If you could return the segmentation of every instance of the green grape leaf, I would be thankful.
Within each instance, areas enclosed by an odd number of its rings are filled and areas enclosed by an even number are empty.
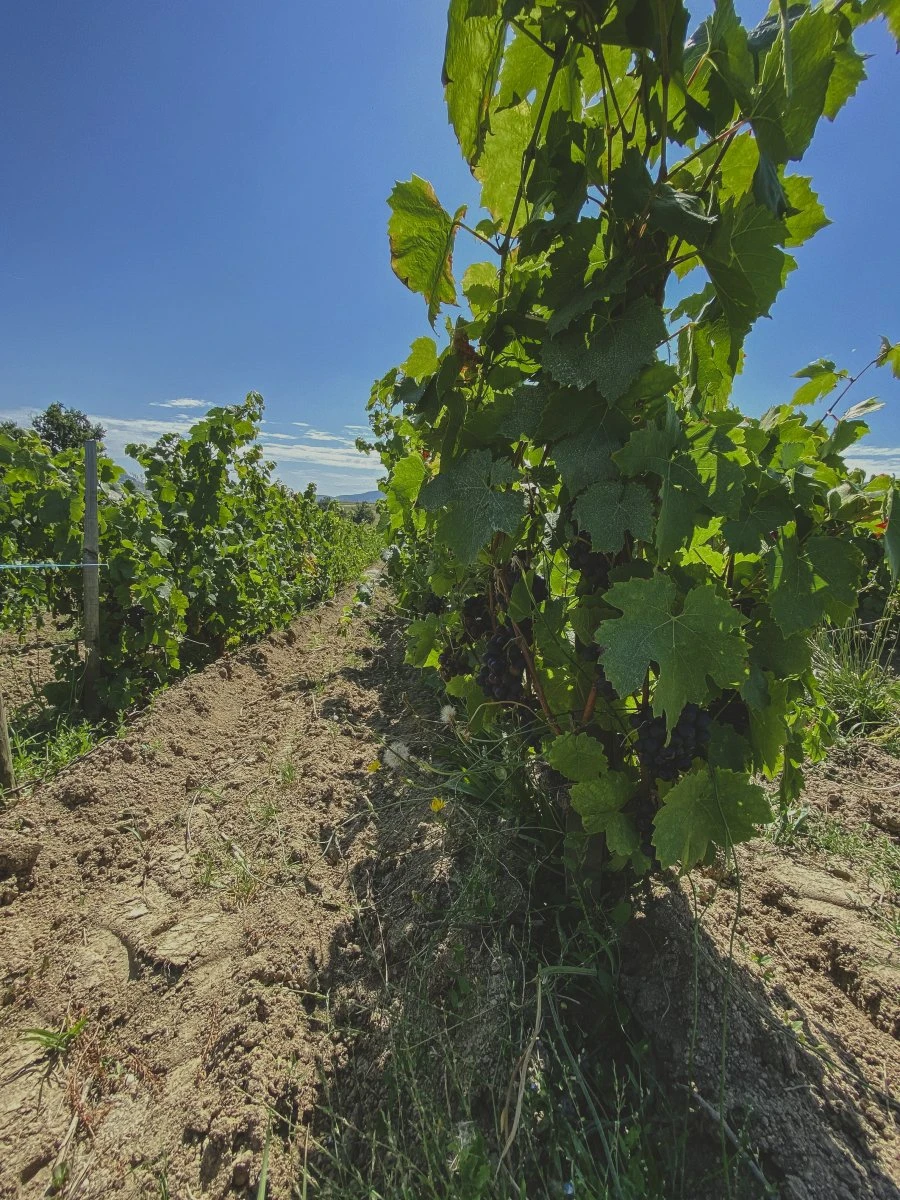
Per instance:
[[[820,359],[795,372],[794,377],[808,380],[795,393],[792,399],[792,403],[799,406],[814,403],[830,393],[847,374],[847,371],[836,371],[834,361]]]
[[[456,292],[451,269],[453,245],[458,224],[465,212],[465,206],[461,207],[453,218],[441,206],[430,183],[414,175],[410,181],[396,183],[388,201],[392,211],[388,226],[392,268],[400,280],[411,290],[423,294],[428,304],[428,318],[433,327],[438,310],[443,303],[455,304]]]
[[[574,514],[580,527],[589,533],[595,550],[604,553],[616,553],[623,548],[626,532],[635,538],[647,542],[652,541],[654,526],[654,514],[653,499],[649,491],[641,484],[632,482],[600,482],[589,487],[575,503]]]
[[[750,769],[752,760],[752,749],[748,740],[737,732],[733,727],[724,722],[712,721],[710,729],[710,737],[706,757],[710,766],[721,767],[740,772]]]
[[[423,619],[410,622],[407,631],[407,648],[405,660],[408,664],[418,667],[435,664],[438,659],[437,647],[440,641],[440,622],[436,615],[430,614]]]
[[[517,388],[510,398],[510,404],[498,423],[497,435],[513,440],[523,437],[534,437],[538,431],[543,413],[548,401],[547,392],[541,384],[524,384]]]
[[[612,454],[622,446],[618,436],[619,424],[611,411],[601,418],[592,420],[586,428],[559,441],[553,448],[552,452],[564,484],[573,496],[592,483],[617,478],[620,472],[612,459]]]
[[[543,347],[543,365],[550,375],[560,383],[582,389],[593,383],[609,403],[614,403],[627,389],[644,365],[654,358],[657,346],[665,340],[667,334],[662,311],[649,297],[641,297],[615,318],[596,317],[594,331],[586,337],[581,331],[573,331],[545,340]]]
[[[766,56],[751,112],[751,123],[762,151],[779,164],[800,159],[808,147],[819,119],[825,110],[829,84],[834,65],[833,52],[835,33],[833,14],[820,6],[806,11],[792,25],[789,40],[793,70],[790,86],[785,73],[784,37],[779,34],[776,44]]]
[[[737,553],[752,554],[758,553],[770,534],[784,526],[794,516],[794,508],[786,488],[782,485],[776,485],[765,491],[759,486],[745,492],[744,503],[736,517],[724,523],[722,531],[730,550]]]
[[[507,26],[501,15],[498,0],[451,0],[448,15],[448,24],[443,67],[443,79],[449,119],[465,157],[471,165],[476,162],[483,147],[490,103],[498,77]]]
[[[496,490],[515,481],[519,476],[510,463],[503,461],[493,462],[489,450],[475,450],[443,466],[438,476],[428,482],[419,494],[419,504],[427,511],[434,512],[442,508],[448,509],[440,519],[439,532],[456,555],[465,562],[471,562],[495,532],[514,533],[523,513],[523,497],[521,493]]]
[[[629,855],[640,848],[640,840],[631,820],[620,811],[632,796],[635,789],[635,782],[622,772],[612,771],[598,779],[574,784],[571,790],[571,805],[581,815],[585,832],[589,834],[604,833],[611,852]]]
[[[526,101],[516,106],[496,112],[491,116],[491,128],[474,172],[482,186],[481,203],[504,228],[509,226],[521,176],[523,155],[533,132],[533,116],[531,107]],[[519,203],[513,234],[517,232],[527,217],[526,205]]]
[[[405,375],[419,382],[436,372],[438,368],[437,346],[433,338],[427,337],[419,337],[413,342],[410,349],[410,354],[402,365],[401,369]]]
[[[893,344],[886,337],[882,336],[881,341],[881,348],[877,360],[877,366],[889,366],[895,378],[900,378],[900,342]]]
[[[670,576],[658,574],[649,579],[635,579],[614,584],[605,594],[604,601],[624,615],[602,622],[594,639],[605,648],[603,659],[605,675],[622,697],[641,690],[651,662],[660,668],[653,698],[653,711],[657,715],[665,714],[669,729],[673,728],[686,702],[704,703],[709,693],[709,677],[721,688],[741,683],[746,674],[747,646],[739,632],[744,619],[710,586],[699,586],[688,592],[678,613],[678,591]]]
[[[778,218],[784,217],[789,210],[789,205],[784,188],[779,177],[777,166],[767,155],[762,154],[753,181],[753,193],[756,200],[767,208]]]
[[[802,547],[796,535],[782,536],[767,558],[767,572],[769,587],[769,604],[774,617],[786,637],[814,628],[826,615],[839,622],[846,620],[856,609],[860,576],[863,560],[861,552],[850,543],[822,535],[810,537]]]
[[[679,862],[684,872],[706,857],[710,845],[727,847],[752,838],[757,827],[772,820],[771,808],[762,788],[749,782],[745,775],[730,770],[706,767],[687,774],[667,793],[664,803],[654,818],[653,843],[662,867],[670,867]]]
[[[412,509],[427,474],[427,468],[420,454],[412,453],[400,459],[395,463],[390,479],[386,495],[386,505],[390,517],[392,530],[402,528],[406,520],[411,517]]]
[[[782,679],[802,677],[809,671],[811,659],[811,645],[804,633],[798,633],[786,638],[767,607],[759,606],[753,611],[751,623],[745,631],[751,644],[750,660],[753,665]]]
[[[472,733],[478,734],[493,721],[496,711],[494,706],[486,702],[486,697],[472,675],[468,674],[454,677],[446,685],[445,690],[448,696],[461,700],[465,704],[469,728]]]
[[[783,756],[783,750],[786,739],[786,729],[785,720],[788,709],[788,686],[786,681],[768,674],[766,678],[767,694],[766,703],[758,708],[751,707],[751,740],[758,764],[771,776],[780,767]]]
[[[834,48],[834,63],[825,98],[824,113],[832,122],[844,104],[855,94],[860,83],[867,78],[865,68],[865,57],[857,52],[850,42],[846,42]]]
[[[700,255],[707,269],[730,326],[736,335],[743,336],[758,317],[767,314],[782,286],[788,260],[779,245],[785,237],[784,224],[767,208],[759,204],[749,195],[736,202],[730,200],[723,206],[719,223]]]
[[[822,229],[831,224],[816,194],[812,189],[809,178],[799,175],[790,175],[785,178],[784,187],[789,207],[785,222],[788,234],[784,242],[785,246],[791,248],[802,245]]]
[[[603,747],[596,739],[585,733],[573,733],[569,732],[556,737],[546,752],[546,758],[549,765],[570,780],[578,782],[592,780],[605,773],[608,767],[607,757]]]
[[[497,298],[498,282],[498,270],[491,262],[478,262],[470,265],[465,271],[462,281],[462,290],[474,314],[479,315],[490,310]]]
[[[702,498],[706,495],[695,461],[677,448],[687,444],[675,409],[669,405],[664,426],[647,425],[634,431],[625,447],[612,456],[625,475],[653,474],[661,477],[660,505],[656,528],[656,544],[660,561],[665,561],[690,539]]]

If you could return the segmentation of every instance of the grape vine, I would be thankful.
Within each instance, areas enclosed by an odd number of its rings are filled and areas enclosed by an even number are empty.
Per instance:
[[[125,709],[187,668],[288,622],[302,607],[332,592],[376,557],[384,542],[372,525],[354,525],[336,506],[320,507],[312,490],[298,495],[274,479],[257,440],[263,408],[261,397],[252,393],[242,405],[213,409],[184,437],[169,433],[153,446],[130,445],[127,450],[144,467],[146,487],[137,486],[111,459],[100,457],[101,671],[97,690],[110,714]],[[84,503],[83,454],[77,449],[54,454],[35,434],[0,435],[0,562],[80,561]],[[30,619],[49,614],[77,629],[82,607],[81,572],[0,572],[0,628],[20,628]],[[47,689],[51,701],[69,703],[82,670],[76,645],[62,648],[56,662],[56,682]]]
[[[612,864],[644,872],[653,862],[685,868],[745,838],[772,814],[758,775],[779,780],[782,803],[798,794],[803,760],[822,740],[804,716],[818,699],[808,644],[812,630],[853,616],[870,546],[881,540],[892,575],[900,564],[900,521],[894,480],[849,469],[842,454],[864,434],[875,400],[840,409],[853,378],[823,359],[801,371],[798,391],[755,419],[737,411],[729,399],[748,331],[771,307],[795,263],[792,253],[828,222],[809,179],[796,171],[822,118],[834,120],[866,75],[853,35],[861,23],[882,16],[900,38],[896,5],[886,0],[784,7],[749,31],[726,0],[692,33],[684,4],[450,0],[444,76],[449,118],[481,192],[482,214],[446,211],[429,183],[414,175],[389,196],[392,269],[408,287],[424,296],[431,326],[462,290],[469,314],[446,322],[446,342],[418,337],[404,363],[374,385],[369,405],[375,445],[387,470],[384,526],[394,540],[388,566],[410,611],[408,661],[439,672],[475,730],[500,721],[525,727],[533,750],[571,783],[570,798],[588,833],[604,836]],[[473,232],[487,259],[468,267],[458,286],[451,267],[459,230]],[[885,341],[871,362],[900,373],[900,346]]]

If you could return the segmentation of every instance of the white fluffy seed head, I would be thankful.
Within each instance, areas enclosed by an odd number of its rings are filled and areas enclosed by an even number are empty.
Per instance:
[[[446,726],[450,726],[454,723],[456,715],[456,710],[454,706],[448,704],[442,706],[440,712],[440,719],[442,724]]]
[[[383,756],[383,764],[385,768],[392,770],[399,770],[410,762],[411,758],[411,752],[408,746],[402,741],[394,741],[390,746],[385,749]]]

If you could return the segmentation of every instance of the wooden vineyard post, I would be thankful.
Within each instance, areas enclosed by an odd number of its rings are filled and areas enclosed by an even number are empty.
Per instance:
[[[85,442],[84,449],[85,477],[85,502],[83,548],[84,640],[86,655],[83,688],[83,698],[86,709],[91,710],[97,708],[96,685],[98,666],[99,617],[99,530],[98,507],[97,440],[90,439]]]
[[[16,787],[11,748],[8,732],[6,704],[2,692],[0,692],[0,789],[10,791]]]

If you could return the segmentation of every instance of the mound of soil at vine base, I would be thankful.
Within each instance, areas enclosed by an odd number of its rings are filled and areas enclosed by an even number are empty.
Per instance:
[[[403,666],[403,635],[388,621],[390,595],[380,586],[367,616],[343,621],[349,592],[262,643],[224,658],[161,695],[130,731],[0,813],[0,1198],[58,1195],[71,1198],[255,1196],[267,1161],[269,1198],[280,1200],[301,1180],[322,1079],[353,1069],[367,1084],[357,1123],[377,1111],[387,1011],[368,1004],[361,926],[375,921],[385,971],[397,971],[423,934],[409,897],[446,886],[449,865],[427,820],[428,801],[397,811],[398,775],[369,768],[395,738],[427,752],[422,725],[408,701],[414,673]],[[736,880],[713,874],[695,877],[702,917],[696,936],[687,886],[655,884],[626,936],[623,981],[630,1006],[644,1025],[674,1099],[690,1106],[696,1156],[719,1157],[719,1109],[759,1175],[741,1169],[743,1196],[765,1196],[763,1177],[790,1200],[900,1196],[895,1091],[899,1081],[897,945],[888,932],[886,899],[867,876],[760,842],[741,849],[742,912],[735,926]],[[812,781],[806,799],[852,824],[874,822],[890,837],[900,791],[900,763],[868,750],[860,761],[834,763]],[[54,1055],[28,1036],[29,1029],[57,1030],[84,1018],[86,1024],[65,1053]],[[471,1033],[473,1064],[490,1060],[493,1027],[487,1010]],[[331,1009],[343,994],[355,997],[351,1024],[365,1033],[354,1041]],[[727,1016],[725,1084],[720,1071],[723,1010]]]
[[[751,1158],[747,1196],[766,1195],[765,1180],[791,1200],[896,1200],[900,1195],[900,943],[897,938],[898,899],[859,865],[835,855],[799,853],[758,840],[737,849],[739,875],[697,872],[692,885],[656,886],[628,935],[624,984],[628,1000],[651,1037],[660,1067],[674,1087],[690,1100],[698,1128],[718,1138],[725,1118],[725,1149],[732,1156],[740,1144]],[[851,830],[897,831],[900,814],[900,762],[870,745],[835,757],[810,776],[803,802]]]

